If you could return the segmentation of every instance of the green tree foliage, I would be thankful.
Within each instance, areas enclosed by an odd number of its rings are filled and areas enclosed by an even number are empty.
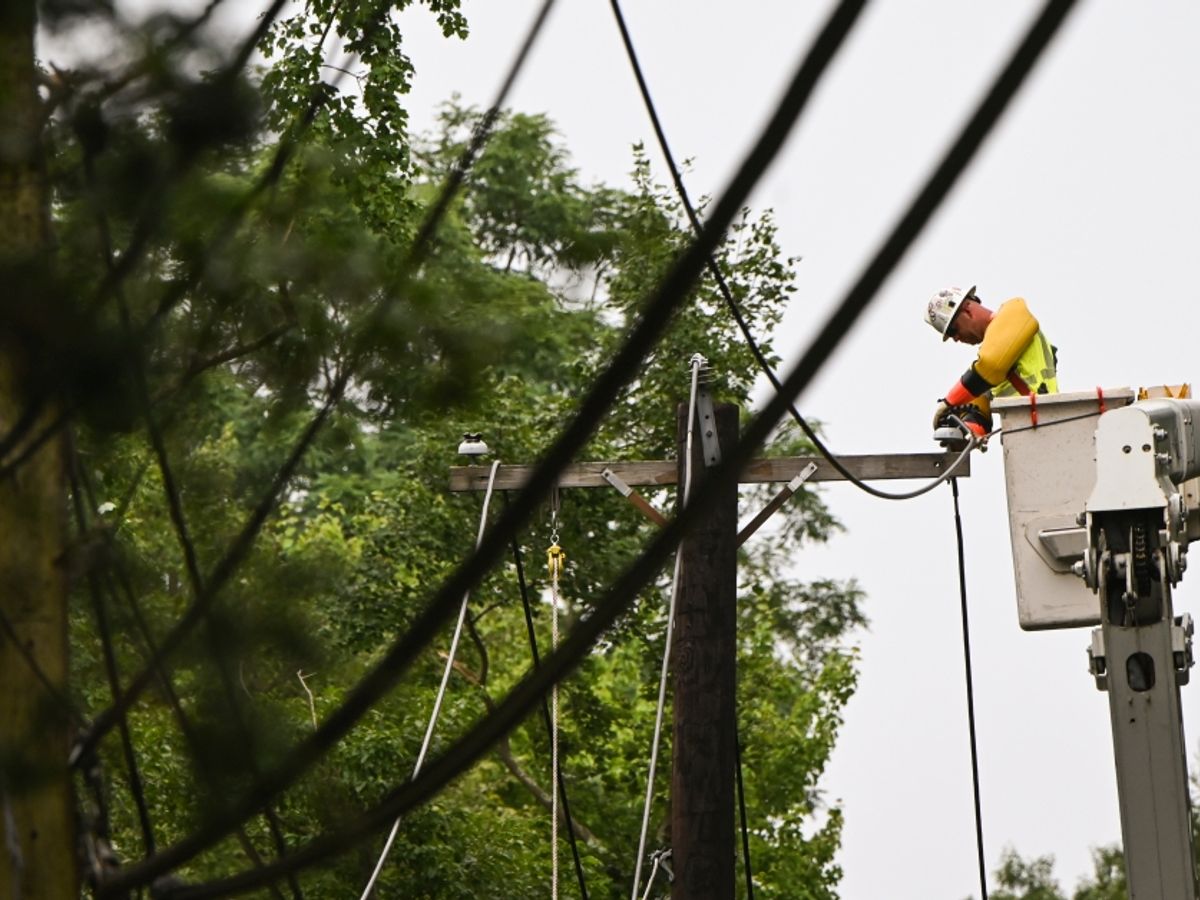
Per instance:
[[[1000,889],[989,894],[997,900],[1066,900],[1053,876],[1053,857],[1049,856],[1039,857],[1030,861],[1023,860],[1009,847],[1002,855],[1000,866],[995,875],[996,882]]]
[[[69,411],[79,536],[70,551],[75,702],[90,716],[113,700],[112,668],[125,684],[225,567],[231,547],[248,547],[168,670],[128,716],[128,740],[147,802],[142,816],[120,734],[99,747],[100,789],[84,789],[87,830],[124,863],[182,838],[240,793],[328,715],[411,622],[475,540],[481,496],[449,494],[445,481],[461,431],[480,429],[504,461],[535,461],[569,417],[689,234],[678,205],[635,147],[630,190],[585,184],[546,117],[504,112],[419,267],[411,265],[413,235],[481,120],[479,111],[448,103],[435,133],[412,142],[403,101],[413,74],[394,13],[408,3],[311,1],[262,32],[268,64],[257,79],[197,29],[164,13],[131,30],[100,7],[82,24],[124,37],[113,66],[52,73],[46,139],[59,250],[46,295],[61,305],[44,387]],[[864,622],[855,585],[785,578],[787,558],[837,527],[815,490],[803,489],[782,514],[780,534],[747,544],[739,568],[739,715],[757,897],[836,897],[841,811],[823,804],[819,783],[856,678],[851,632]],[[664,633],[669,573],[662,573],[562,686],[562,758],[592,898],[627,897],[634,865]],[[536,715],[432,801],[404,818],[380,886],[380,896],[502,898],[544,894],[549,876],[549,744]],[[242,870],[339,826],[411,776],[446,656],[445,634],[332,753],[240,832],[180,868],[177,877],[194,882]],[[702,281],[652,356],[592,437],[589,459],[673,457],[676,405],[687,396],[688,359],[699,351],[712,362],[719,398],[747,405],[756,370],[712,283]],[[430,754],[440,754],[528,671],[531,656],[513,559],[479,585]],[[563,629],[578,621],[654,532],[616,492],[579,490],[561,497]],[[744,315],[765,341],[791,293],[793,262],[780,253],[771,216],[745,214],[718,253]],[[367,882],[383,835],[297,879],[307,897],[344,896]],[[539,646],[549,648],[544,518],[519,538]],[[425,2],[449,38],[467,34],[456,0]],[[667,777],[655,785],[653,847],[666,843]],[[766,453],[797,453],[805,443],[786,430]],[[334,47],[348,52],[347,75],[325,68]],[[57,27],[78,27],[77,9],[62,8]],[[756,509],[764,493],[745,491],[746,507]],[[562,879],[573,879],[564,839]],[[669,508],[672,491],[650,496]]]

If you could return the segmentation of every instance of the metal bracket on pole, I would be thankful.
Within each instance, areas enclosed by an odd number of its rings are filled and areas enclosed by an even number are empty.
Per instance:
[[[713,467],[721,462],[721,452],[716,430],[716,423],[711,394],[706,386],[700,385],[697,389],[696,403],[700,429],[701,442],[704,460],[706,467]]]
[[[816,472],[818,467],[816,463],[809,463],[796,477],[783,488],[776,495],[738,534],[737,543],[739,547],[748,538],[796,492],[804,482]]]
[[[652,521],[661,527],[667,524],[666,518],[656,509],[639,493],[630,486],[610,468],[605,468],[601,473],[601,477],[626,498],[640,511]]]

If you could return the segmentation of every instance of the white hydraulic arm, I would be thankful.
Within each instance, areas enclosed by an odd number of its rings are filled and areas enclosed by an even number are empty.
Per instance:
[[[1171,589],[1184,576],[1188,541],[1187,510],[1180,484],[1200,474],[1200,401],[1159,399],[1136,403],[1101,416],[1095,432],[1096,481],[1080,523],[1086,530],[1086,546],[1075,570],[1100,599],[1101,627],[1093,632],[1089,654],[1092,673],[1109,698],[1128,885],[1132,900],[1196,900],[1186,755],[1178,688],[1187,682],[1192,661],[1190,616],[1175,617]]]

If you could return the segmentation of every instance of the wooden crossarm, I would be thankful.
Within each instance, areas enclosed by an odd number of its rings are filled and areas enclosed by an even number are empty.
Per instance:
[[[611,487],[602,474],[608,468],[630,486],[674,486],[677,482],[677,464],[675,460],[584,462],[565,467],[557,483],[560,488]],[[939,477],[953,462],[958,453],[913,453],[842,456],[838,459],[846,469],[862,480],[929,479]],[[817,469],[808,481],[830,481],[845,480],[823,457],[804,456],[754,459],[750,462],[739,478],[742,483],[790,482],[810,463],[817,463]],[[486,490],[490,466],[457,466],[450,468],[450,491]],[[521,489],[535,467],[530,465],[501,465],[496,472],[495,490]],[[956,471],[957,477],[970,477],[970,457]]]

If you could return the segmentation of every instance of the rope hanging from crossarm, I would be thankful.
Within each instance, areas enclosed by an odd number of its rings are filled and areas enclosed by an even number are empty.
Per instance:
[[[547,551],[549,573],[551,589],[551,650],[557,649],[559,641],[559,612],[560,596],[559,581],[567,556],[559,544],[557,502],[553,502],[552,509],[551,544]],[[551,831],[552,880],[551,887],[551,900],[558,900],[559,870],[558,836],[559,826],[559,792],[552,788]],[[556,785],[559,778],[559,685],[556,681],[551,689],[551,784]]]
[[[423,740],[411,777],[415,779],[419,775],[431,742],[433,733],[446,691],[467,615],[470,595],[469,589],[464,594],[438,692],[432,709]],[[376,865],[359,899],[368,900],[397,836],[401,819],[398,815],[394,822]],[[481,513],[475,544],[476,551],[482,542],[487,522],[488,512],[500,459],[495,459],[492,464]]]

